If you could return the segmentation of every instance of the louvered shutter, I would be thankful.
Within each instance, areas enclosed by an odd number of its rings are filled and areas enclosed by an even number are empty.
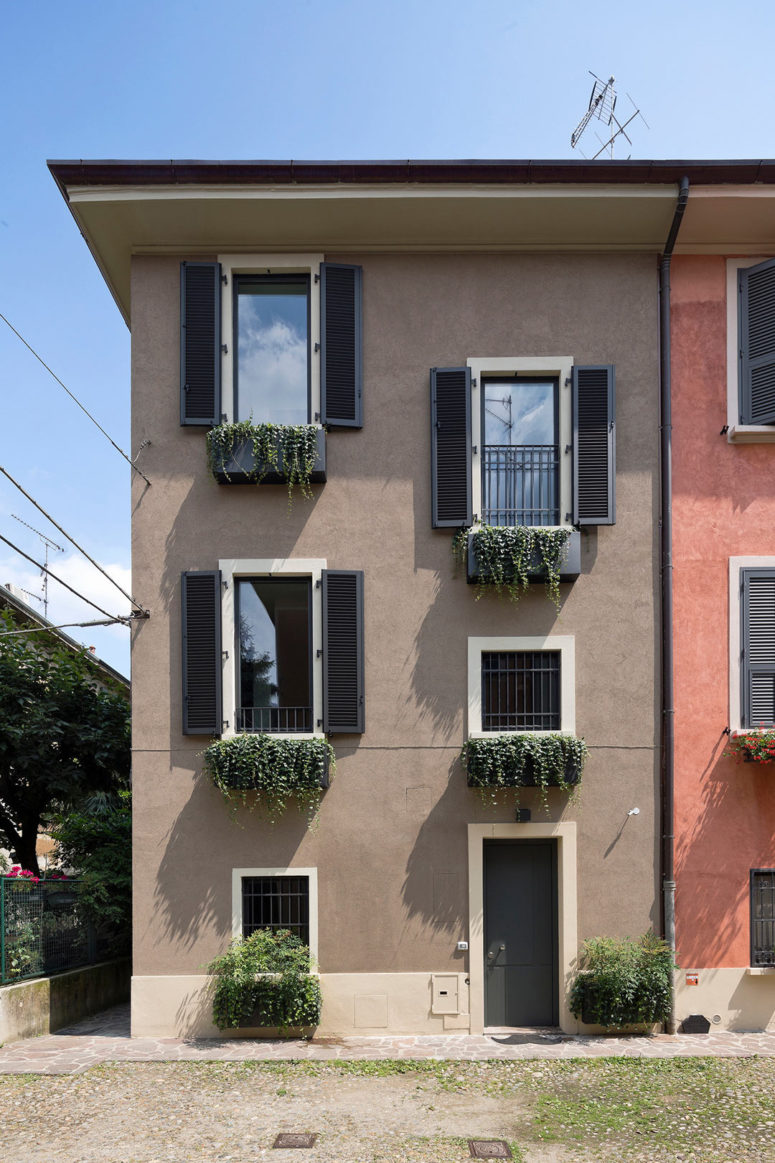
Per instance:
[[[432,368],[430,375],[431,403],[431,466],[432,528],[470,526],[473,522],[472,501],[471,371],[469,367]]]
[[[573,474],[572,523],[576,525],[606,525],[615,523],[615,378],[613,365],[573,367],[572,375],[573,443]]]
[[[343,264],[321,263],[321,419],[323,424],[336,427],[362,428],[362,267]]]
[[[322,575],[323,634],[323,730],[328,733],[364,733],[364,655],[363,606],[363,571],[323,570]]]
[[[221,571],[203,571],[182,573],[182,594],[183,734],[220,735],[222,731],[223,710],[222,703],[221,602]]]
[[[741,269],[739,273],[740,399],[741,420],[743,424],[775,424],[775,260],[769,260],[753,267]]]
[[[180,319],[181,333],[180,356],[181,388],[181,425],[212,426],[221,421],[221,265],[213,262],[182,262],[181,267],[181,306]]]
[[[743,726],[751,728],[775,725],[775,569],[753,569],[742,571],[742,704]]]

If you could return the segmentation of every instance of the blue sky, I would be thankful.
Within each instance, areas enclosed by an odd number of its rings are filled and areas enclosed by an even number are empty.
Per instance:
[[[694,0],[589,7],[574,2],[422,0],[364,4],[346,0],[153,0],[120,5],[91,0],[5,6],[0,64],[2,106],[0,188],[0,312],[6,315],[124,448],[129,442],[129,335],[46,168],[46,158],[571,158],[570,135],[586,106],[591,84],[588,70],[617,77],[621,112],[630,108],[625,92],[637,100],[650,126],[633,125],[633,158],[775,157],[771,48],[775,31],[775,6],[762,0],[734,5]],[[100,561],[125,581],[129,566],[128,466],[0,321],[0,373],[4,411],[0,463]],[[64,545],[60,536],[4,479],[0,485],[0,532],[36,558],[43,551],[37,536],[11,517],[15,514]],[[51,567],[112,612],[125,608],[117,593],[70,550],[52,554]],[[115,628],[73,632],[118,668],[128,673],[128,632]],[[0,578],[40,591],[38,572],[0,544]],[[51,583],[49,615],[56,622],[92,616]]]

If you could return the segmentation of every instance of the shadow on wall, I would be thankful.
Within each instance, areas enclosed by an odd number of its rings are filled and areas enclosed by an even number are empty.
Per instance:
[[[724,755],[728,737],[723,731],[717,740],[697,781],[700,790],[699,809],[693,824],[676,856],[676,912],[678,959],[682,967],[713,965],[731,956],[734,963],[748,964],[747,940],[749,881],[747,872],[741,876],[739,840],[746,841],[738,834],[746,808],[741,806],[741,780],[758,780],[767,775]],[[757,807],[750,795],[744,795],[751,811]],[[750,840],[744,846],[751,848]]]

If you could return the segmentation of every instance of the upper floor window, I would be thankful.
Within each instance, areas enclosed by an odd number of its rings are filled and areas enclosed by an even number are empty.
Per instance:
[[[759,260],[747,258],[727,260],[727,438],[733,442],[775,442],[775,259]]]
[[[557,379],[521,378],[483,378],[481,394],[482,420],[482,521],[490,525],[556,526],[560,524],[559,387]]]
[[[310,580],[305,578],[261,578],[236,578],[236,619],[240,662],[238,678],[237,729],[250,732],[289,733],[309,733],[313,731],[312,686],[312,629]]]
[[[751,934],[751,966],[775,966],[775,869],[752,869],[750,876]]]
[[[310,418],[310,359],[309,355],[310,311],[309,276],[297,274],[236,275],[234,279],[234,326],[237,357],[234,363],[234,410],[237,421],[251,420],[288,425],[306,424]]]

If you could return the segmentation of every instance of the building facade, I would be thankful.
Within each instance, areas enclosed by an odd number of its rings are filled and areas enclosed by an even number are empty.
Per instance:
[[[152,484],[133,483],[133,587],[151,617],[133,628],[135,875],[133,1034],[212,1034],[207,963],[264,916],[295,923],[317,957],[323,993],[322,1033],[414,1033],[524,1025],[579,1026],[567,1008],[567,989],[584,938],[660,930],[659,309],[657,265],[675,211],[678,168],[613,163],[183,164],[61,162],[51,168],[132,331],[133,445]],[[271,824],[260,813],[232,812],[202,770],[209,739],[243,733],[331,739],[337,766],[314,828],[293,809]],[[537,788],[488,798],[469,786],[460,753],[468,739],[550,731],[584,739],[589,752],[577,796],[552,787],[545,808]],[[468,583],[477,566],[455,563],[453,533],[481,526],[568,530],[557,609],[537,576],[517,603]],[[312,496],[289,503],[282,483],[239,483],[239,464],[212,477],[205,436],[216,421],[318,425]]]

